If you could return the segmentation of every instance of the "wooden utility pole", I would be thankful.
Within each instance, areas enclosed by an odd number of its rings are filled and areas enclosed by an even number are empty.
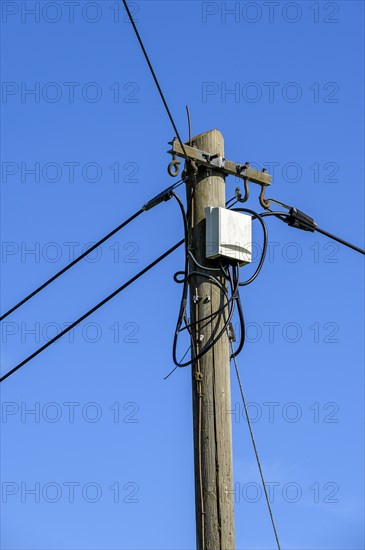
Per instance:
[[[194,362],[192,369],[195,479],[197,538],[197,550],[233,550],[235,546],[234,538],[233,483],[232,450],[232,429],[229,411],[231,407],[230,376],[230,353],[228,337],[226,331],[219,340],[201,359]],[[212,319],[198,322],[215,313],[227,303],[227,298],[222,288],[208,278],[197,275],[189,277],[190,293],[190,321],[195,324],[192,330],[192,340],[196,355],[218,334],[227,319],[228,307]],[[196,178],[195,190],[189,220],[189,246],[197,262],[203,266],[218,267],[214,263],[205,259],[205,208],[209,206],[214,207],[225,207],[225,178],[223,174],[200,165]],[[218,130],[213,130],[192,138],[192,145],[213,155],[224,157],[224,138]],[[191,259],[189,271],[199,271],[215,277],[225,286],[225,278],[216,270],[203,270]],[[192,192],[191,182],[187,189],[188,201]]]

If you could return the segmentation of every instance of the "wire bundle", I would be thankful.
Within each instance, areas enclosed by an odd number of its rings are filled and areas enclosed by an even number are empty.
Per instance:
[[[233,210],[247,213],[259,221],[263,230],[263,244],[262,253],[257,268],[251,277],[245,281],[240,282],[240,268],[238,262],[219,262],[219,267],[208,267],[199,263],[188,246],[188,213],[184,211],[183,201],[174,192],[172,195],[178,202],[183,217],[185,240],[185,266],[184,271],[179,271],[174,274],[175,283],[183,284],[183,288],[176,327],[173,340],[173,349],[172,353],[175,368],[168,376],[177,368],[182,368],[191,365],[208,353],[227,331],[231,341],[234,337],[232,322],[235,309],[237,309],[240,326],[240,339],[237,349],[232,351],[231,358],[237,357],[243,348],[245,340],[245,327],[243,309],[239,291],[239,287],[249,285],[257,278],[263,266],[266,255],[268,239],[267,227],[262,217],[269,214],[273,215],[276,213],[265,213],[261,214],[246,208],[230,208]],[[190,324],[187,315],[187,308],[189,279],[194,276],[200,276],[209,280],[223,291],[226,301],[224,305],[210,315],[202,318]],[[212,323],[218,316],[224,312],[228,307],[228,311],[223,326],[215,336],[196,354],[195,346],[191,345],[192,353],[192,358],[186,362],[177,359],[178,338],[183,331],[187,330],[192,340],[192,329],[201,322]],[[217,271],[221,277],[223,276],[224,284],[216,277],[211,274],[212,271]],[[195,268],[189,271],[189,257],[193,262]]]

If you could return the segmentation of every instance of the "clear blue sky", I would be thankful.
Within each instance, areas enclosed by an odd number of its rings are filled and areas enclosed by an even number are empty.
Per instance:
[[[181,291],[171,275],[184,266],[181,249],[76,329],[71,342],[67,336],[2,384],[1,451],[2,496],[1,545],[6,550],[193,549],[195,545],[191,392],[188,368],[162,381],[172,367],[171,346]],[[3,122],[2,165],[2,312],[67,263],[70,255],[105,234],[173,180],[166,173],[168,141],[174,136],[131,28],[117,2],[10,2],[2,1]],[[187,139],[185,104],[190,104],[194,134],[218,127],[224,135],[226,158],[275,168],[271,195],[312,215],[319,225],[363,247],[364,164],[363,56],[364,6],[361,1],[331,2],[165,2],[137,0],[132,9],[182,136]],[[321,235],[298,232],[277,221],[268,220],[271,255],[256,283],[241,292],[249,337],[239,363],[266,477],[272,489],[273,505],[283,549],[363,549],[363,403],[363,257],[333,243]],[[181,219],[176,205],[171,201],[142,216],[89,260],[83,263],[2,323],[2,374],[63,328],[182,237]],[[274,541],[235,380],[232,376],[236,531],[237,549],[272,549]],[[257,191],[252,184],[249,207],[258,208]],[[231,197],[238,182],[227,178],[227,198]]]

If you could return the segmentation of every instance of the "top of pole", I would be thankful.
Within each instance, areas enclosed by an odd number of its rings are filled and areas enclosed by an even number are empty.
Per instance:
[[[224,157],[224,139],[221,133],[218,129],[215,129],[199,134],[196,136],[192,137],[192,143],[199,148],[204,143],[204,148],[207,152],[217,154]]]

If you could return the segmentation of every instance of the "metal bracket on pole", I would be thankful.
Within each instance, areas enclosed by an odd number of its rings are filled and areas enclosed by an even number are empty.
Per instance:
[[[227,175],[235,176],[245,180],[246,179],[257,184],[267,186],[271,184],[272,180],[272,176],[264,170],[262,171],[257,170],[250,167],[249,163],[239,164],[216,155],[211,154],[186,144],[184,146],[188,158],[194,161],[198,165],[217,170]],[[167,152],[173,155],[183,158],[186,158],[178,139],[174,137],[173,141],[168,143],[173,147]]]
[[[169,144],[173,147],[168,151],[176,160],[176,156],[186,159],[186,155],[190,161],[193,161],[196,166],[200,165],[227,175],[232,175],[244,180],[245,184],[245,197],[242,202],[246,201],[248,197],[248,182],[252,182],[261,186],[261,191],[259,199],[261,205],[267,209],[269,204],[264,197],[266,187],[270,185],[272,181],[272,177],[265,169],[261,171],[250,167],[250,163],[241,164],[225,159],[218,155],[211,154],[186,144],[184,144],[185,154],[178,139],[174,138]]]

